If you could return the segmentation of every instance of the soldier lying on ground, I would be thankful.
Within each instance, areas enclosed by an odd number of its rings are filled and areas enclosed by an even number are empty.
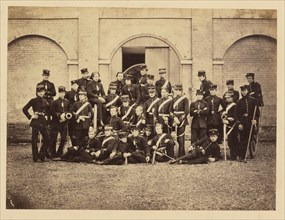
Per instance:
[[[181,164],[203,164],[205,163],[218,161],[221,157],[219,144],[217,143],[218,135],[218,130],[216,129],[211,129],[209,132],[209,137],[205,137],[197,142],[193,143],[188,154],[186,155],[171,161],[170,164],[178,163]]]

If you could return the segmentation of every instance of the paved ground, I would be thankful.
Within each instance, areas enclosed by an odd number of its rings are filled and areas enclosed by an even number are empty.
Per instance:
[[[70,209],[133,210],[275,210],[276,147],[274,142],[261,142],[258,156],[246,164],[238,162],[224,161],[203,165],[179,165],[159,164],[155,165],[145,164],[121,166],[101,166],[92,164],[59,162],[32,163],[30,145],[8,145],[7,160],[7,189],[19,207],[23,208],[42,209]]]

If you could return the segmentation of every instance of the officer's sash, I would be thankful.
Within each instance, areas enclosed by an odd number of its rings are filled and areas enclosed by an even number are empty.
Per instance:
[[[103,140],[102,145],[103,147],[105,143],[113,139],[116,139],[112,136],[109,137]]]
[[[163,88],[167,88],[167,86],[169,82],[170,81],[166,80],[162,87]]]
[[[178,99],[177,99],[173,105],[174,110],[182,100],[186,98],[186,96],[184,95],[182,96]]]
[[[124,120],[128,117],[131,111],[136,104],[135,102],[132,106],[131,105],[129,109],[128,109],[126,113],[121,119]]]
[[[160,111],[165,104],[172,100],[172,99],[169,98],[167,99],[162,103],[161,104],[158,109],[158,112],[160,112]]]
[[[147,110],[147,112],[150,112],[151,110],[154,105],[155,104],[161,99],[157,98],[156,98],[150,105]]]
[[[142,122],[143,118],[141,118],[136,124],[136,126],[139,126]]]
[[[116,96],[113,100],[106,104],[106,107],[108,107],[114,104],[119,98],[119,97],[117,94]]]
[[[78,115],[89,103],[90,102],[85,102],[75,113],[75,115]]]
[[[157,149],[158,148],[162,140],[166,135],[164,132],[159,138],[156,144]]]
[[[228,113],[228,112],[232,107],[236,105],[236,103],[232,102],[231,104],[226,107],[226,113]]]

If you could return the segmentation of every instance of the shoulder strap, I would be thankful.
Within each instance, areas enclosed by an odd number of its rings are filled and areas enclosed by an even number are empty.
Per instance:
[[[106,104],[106,107],[108,107],[115,103],[119,98],[119,97],[117,94],[116,96],[113,100]]]
[[[177,99],[173,105],[173,108],[175,108],[182,100],[186,98],[186,96],[184,95],[182,96],[178,99]]]
[[[150,112],[152,108],[154,105],[155,104],[159,101],[159,98],[156,98],[150,105],[147,110],[147,112]]]
[[[164,132],[159,138],[156,144],[157,149],[158,148],[160,144],[160,143],[162,140],[166,135]]]
[[[163,102],[161,103],[158,109],[158,112],[161,110],[164,105],[172,100],[173,99],[169,98],[167,99]]]
[[[163,83],[162,88],[167,88],[167,86],[169,82],[167,79],[164,84]]]
[[[236,103],[232,102],[231,104],[226,107],[226,113],[228,113],[228,112],[232,107],[236,105]]]
[[[104,144],[110,140],[114,139],[114,137],[112,136],[108,137],[107,139],[103,140],[102,145],[103,147],[104,145]]]
[[[136,104],[135,102],[132,106],[131,105],[129,109],[128,109],[126,113],[121,119],[124,120],[128,117],[131,111]]]
[[[78,115],[89,103],[90,102],[86,102],[76,111],[75,115]]]

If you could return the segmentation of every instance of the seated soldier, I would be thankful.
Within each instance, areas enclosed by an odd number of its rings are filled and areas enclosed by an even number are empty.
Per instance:
[[[190,150],[188,154],[171,161],[170,164],[176,163],[183,164],[203,164],[205,163],[218,161],[221,157],[220,148],[219,144],[217,143],[218,137],[218,130],[216,129],[211,129],[209,132],[209,137],[207,137],[207,136],[191,145]]]
[[[146,123],[146,118],[143,111],[143,107],[140,105],[136,107],[134,116],[132,120],[131,121],[131,125],[134,125],[140,128],[140,131],[143,131],[144,128]]]
[[[120,99],[119,95],[116,94],[117,86],[116,84],[112,83],[109,86],[109,93],[106,97],[106,104],[102,105],[104,106],[104,118],[110,117],[110,107],[113,106],[119,107],[122,104]]]
[[[100,162],[97,162],[97,164],[104,165],[122,165],[125,161],[125,165],[127,163],[127,159],[125,159],[127,151],[128,145],[129,144],[127,138],[128,133],[126,132],[119,132],[118,135],[119,140],[116,140],[116,142],[114,146],[113,152],[116,152],[110,155],[110,157]]]
[[[174,142],[170,134],[164,133],[163,134],[162,125],[163,124],[157,123],[155,127],[156,134],[157,134],[153,139],[153,149],[155,154],[153,155],[153,159],[152,163],[156,162],[154,161],[160,162],[164,162],[174,158]]]
[[[122,95],[121,98],[122,104],[118,109],[118,114],[119,116],[122,120],[126,126],[129,126],[130,122],[132,119],[134,115],[134,108],[136,105],[136,103],[135,103],[130,106],[130,102],[129,95]]]
[[[150,149],[150,153],[152,156],[152,154],[153,148],[152,150],[153,143],[153,139],[155,135],[154,134],[155,132],[153,130],[153,126],[149,124],[146,124],[144,131],[145,130],[143,137],[147,140],[147,143]]]
[[[88,133],[88,138],[87,138],[77,146],[72,147],[68,148],[68,151],[60,158],[63,160],[70,162],[84,162],[91,163],[93,160],[93,152],[100,150],[102,145],[100,140],[95,136],[95,131],[94,131],[91,126]]]
[[[138,127],[134,125],[134,126],[131,127],[131,131],[132,135],[129,139],[128,142],[129,144],[127,150],[127,154],[126,152],[125,157],[127,157],[129,163],[148,163],[150,159],[150,153],[149,148],[147,144],[147,142],[145,138],[141,136],[139,136],[140,131],[139,127]]]
[[[99,150],[91,154],[96,157],[94,158],[96,159],[98,164],[100,164],[99,160],[100,161],[103,161],[108,158],[114,156],[116,152],[114,151],[114,147],[116,143],[116,140],[113,134],[113,126],[109,124],[105,126],[104,129],[105,136],[102,142],[102,148]]]
[[[110,117],[105,120],[105,124],[109,124],[112,125],[114,133],[117,133],[119,131],[127,131],[127,127],[126,126],[122,120],[122,119],[117,116],[117,107],[115,106],[111,106],[110,109]]]

